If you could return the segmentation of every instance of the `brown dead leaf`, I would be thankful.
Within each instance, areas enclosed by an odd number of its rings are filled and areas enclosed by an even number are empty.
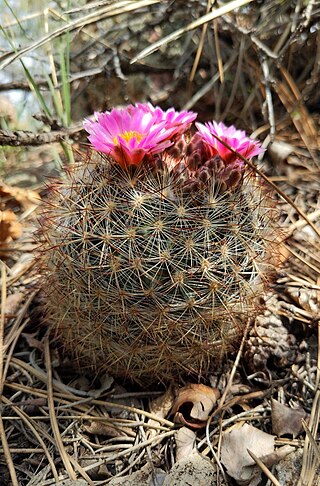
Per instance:
[[[174,389],[171,385],[162,396],[158,397],[150,403],[150,412],[160,418],[166,418],[170,411],[172,407],[174,400]],[[155,428],[150,428],[148,431],[148,437],[155,436],[160,432]],[[158,426],[160,422],[149,418],[148,423],[151,427],[154,426]]]
[[[174,416],[174,422],[179,423],[192,428],[197,429],[205,427],[208,417],[220,395],[218,390],[201,384],[190,384],[180,389],[172,408],[172,413]]]
[[[280,437],[286,434],[291,434],[295,439],[303,429],[302,423],[302,419],[305,419],[307,415],[303,409],[299,408],[294,409],[280,403],[276,400],[272,399],[271,402],[271,407],[272,427],[273,433]]]
[[[127,436],[126,431],[123,430],[119,427],[117,427],[111,424],[98,422],[99,421],[89,420],[91,421],[86,421],[82,426],[83,430],[90,434],[101,436],[118,437],[122,437]]]
[[[16,207],[18,206],[24,210],[39,204],[41,202],[40,195],[35,191],[29,189],[25,189],[17,187],[10,186],[0,182],[0,194],[1,202],[5,209]]]
[[[36,334],[37,335],[39,334],[37,332],[32,334],[28,333],[22,333],[22,335],[26,340],[28,344],[31,348],[34,348],[40,350],[42,353],[44,350],[44,346],[43,342],[35,338]]]
[[[113,383],[113,378],[106,374],[99,377],[100,385],[98,389],[94,387],[91,380],[87,376],[81,375],[73,379],[70,384],[72,388],[86,392],[90,396],[97,399],[105,392],[111,390]]]
[[[149,406],[150,413],[151,413],[161,418],[166,418],[166,417],[169,413],[173,405],[174,399],[174,390],[172,386],[170,386],[163,395],[160,396],[155,399],[150,403],[150,408]]]
[[[221,462],[226,468],[228,474],[236,480],[238,485],[245,486],[257,486],[261,480],[261,473],[258,467],[248,453],[247,449],[253,452],[256,457],[261,458],[274,453],[274,437],[248,424],[244,424],[240,429],[234,429],[230,432],[224,433],[222,438],[221,455]]]
[[[182,427],[175,432],[176,452],[176,460],[177,462],[188,457],[193,451],[196,438],[196,433],[192,430],[186,427]]]
[[[15,315],[19,309],[20,305],[24,299],[26,295],[22,292],[17,292],[7,296],[5,308],[5,315],[9,317],[11,317]]]
[[[22,233],[22,226],[17,220],[15,213],[11,210],[0,211],[0,245],[5,244],[20,237]]]

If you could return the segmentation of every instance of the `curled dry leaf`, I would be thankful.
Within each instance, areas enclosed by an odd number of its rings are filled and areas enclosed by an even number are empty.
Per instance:
[[[17,220],[15,213],[11,210],[0,211],[0,246],[5,244],[20,237],[22,232],[22,226]]]
[[[18,206],[24,210],[31,208],[29,207],[37,206],[41,201],[39,194],[35,191],[29,189],[25,189],[17,187],[10,186],[0,182],[0,194],[1,202],[5,209],[16,207]]]
[[[172,408],[172,414],[174,417],[174,422],[185,425],[185,426],[196,429],[203,428],[206,424],[208,417],[220,395],[218,390],[201,384],[190,384],[180,389]]]
[[[294,409],[280,403],[276,400],[272,399],[271,402],[271,406],[272,428],[273,432],[278,436],[282,436],[286,434],[292,434],[293,438],[297,437],[303,429],[302,423],[302,419],[305,419],[307,415],[303,409],[299,408]]]

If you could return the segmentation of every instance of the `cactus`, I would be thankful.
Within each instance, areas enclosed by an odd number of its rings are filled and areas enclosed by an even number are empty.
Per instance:
[[[221,124],[197,124],[198,131],[192,136],[189,127],[196,115],[189,112],[164,111],[147,104],[95,115],[97,120],[84,123],[93,146],[85,161],[66,173],[66,178],[54,187],[44,216],[43,231],[46,240],[43,256],[48,320],[52,330],[60,339],[64,348],[80,365],[142,383],[159,380],[163,382],[188,375],[205,375],[227,351],[238,343],[248,318],[254,316],[259,310],[259,297],[267,284],[277,254],[278,240],[272,199],[254,173],[246,168],[244,162],[215,138],[216,134],[243,155],[251,157],[261,152],[259,144],[246,137],[244,133]]]

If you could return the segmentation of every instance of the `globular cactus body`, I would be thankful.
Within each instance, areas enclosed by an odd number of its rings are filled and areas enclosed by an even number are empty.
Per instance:
[[[81,166],[67,173],[66,180],[53,191],[44,226],[46,240],[44,256],[46,278],[48,315],[52,328],[61,339],[64,347],[81,365],[141,382],[176,379],[181,375],[204,375],[231,346],[238,342],[248,318],[258,311],[257,297],[263,292],[270,270],[270,264],[276,252],[277,240],[272,220],[274,216],[269,197],[254,173],[245,170],[238,160],[227,160],[211,152],[198,133],[188,141],[188,135],[174,133],[171,138],[175,143],[158,153],[148,154],[134,165],[121,166],[113,157],[92,152]]]

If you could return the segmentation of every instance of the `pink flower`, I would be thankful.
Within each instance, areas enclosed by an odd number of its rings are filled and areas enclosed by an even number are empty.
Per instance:
[[[237,129],[233,126],[227,127],[222,122],[218,123],[214,121],[212,122],[208,122],[204,124],[196,123],[197,128],[203,139],[203,140],[210,148],[212,156],[219,155],[224,161],[229,163],[237,159],[237,156],[234,154],[217,139],[215,135],[225,142],[244,157],[248,159],[265,151],[261,147],[260,142],[251,139],[247,137],[245,132]]]
[[[138,103],[136,106],[143,110],[143,111],[151,113],[156,116],[159,121],[165,121],[165,129],[173,129],[172,135],[184,132],[188,127],[197,117],[197,113],[190,111],[185,111],[177,112],[174,108],[170,108],[164,112],[159,106],[154,107],[151,103]]]
[[[174,132],[174,126],[168,127],[165,120],[161,120],[159,114],[151,111],[153,110],[146,110],[139,106],[131,105],[124,109],[114,109],[110,112],[99,113],[95,113],[96,121],[85,120],[84,124],[84,128],[90,135],[88,138],[96,150],[108,154],[124,168],[129,165],[138,165],[147,154],[153,154],[161,152],[172,144],[170,139]]]

